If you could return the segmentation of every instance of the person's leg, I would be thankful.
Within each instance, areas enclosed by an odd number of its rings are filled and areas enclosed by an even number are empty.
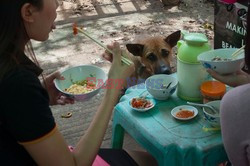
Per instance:
[[[147,152],[139,151],[132,151],[126,150],[129,155],[136,161],[139,166],[156,166],[158,165],[157,162],[154,157]]]
[[[140,151],[126,151],[122,149],[100,149],[98,153],[99,156],[112,166],[152,166],[157,166],[157,162],[149,153]]]
[[[138,166],[138,164],[136,162],[125,150],[121,149],[103,149],[101,148],[98,153],[99,156],[109,164],[112,166]]]

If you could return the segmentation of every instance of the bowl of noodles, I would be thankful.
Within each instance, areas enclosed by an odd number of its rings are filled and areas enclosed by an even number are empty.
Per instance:
[[[54,82],[57,89],[64,94],[69,97],[71,97],[78,101],[81,101],[89,99],[99,93],[100,91],[107,79],[107,76],[105,72],[100,68],[96,66],[92,65],[80,65],[82,66],[77,66],[69,68],[61,72],[61,75],[66,79],[62,80],[57,79],[56,78]]]
[[[219,49],[216,49],[201,53],[197,58],[201,63],[206,69],[209,68],[215,71],[220,74],[232,74],[240,70],[244,65],[244,52],[235,57],[232,57],[232,54],[238,49],[236,48],[223,48]]]

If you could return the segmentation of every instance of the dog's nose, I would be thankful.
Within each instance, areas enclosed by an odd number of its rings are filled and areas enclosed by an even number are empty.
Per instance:
[[[162,70],[162,74],[171,74],[172,72],[171,73],[171,68],[167,67],[166,67]]]
[[[157,69],[155,74],[171,74],[172,72],[170,67],[166,66],[161,66],[158,70]]]

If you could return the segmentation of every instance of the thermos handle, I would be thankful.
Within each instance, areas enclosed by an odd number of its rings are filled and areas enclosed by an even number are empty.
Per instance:
[[[179,47],[185,42],[183,40],[179,40],[177,43],[177,48],[181,48]]]
[[[181,48],[179,47],[185,42],[183,40],[179,40],[177,43],[177,48]],[[181,30],[182,38],[187,34],[189,33],[189,32],[185,30]]]

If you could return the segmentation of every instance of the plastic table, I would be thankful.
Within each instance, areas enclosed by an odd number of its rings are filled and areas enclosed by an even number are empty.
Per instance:
[[[210,166],[215,166],[228,159],[223,145],[220,131],[205,131],[203,127],[209,127],[209,125],[205,120],[203,114],[202,109],[198,108],[199,113],[193,120],[184,121],[176,120],[171,114],[171,110],[175,107],[181,105],[185,105],[186,101],[179,99],[175,92],[168,100],[164,101],[156,100],[156,104],[154,108],[146,112],[137,112],[129,107],[129,100],[132,98],[137,96],[146,90],[144,83],[143,83],[130,88],[129,88],[116,106],[114,112],[112,131],[112,148],[122,148],[125,131],[141,146],[154,156],[160,166],[199,166],[203,165]],[[152,97],[150,94],[148,97]]]

